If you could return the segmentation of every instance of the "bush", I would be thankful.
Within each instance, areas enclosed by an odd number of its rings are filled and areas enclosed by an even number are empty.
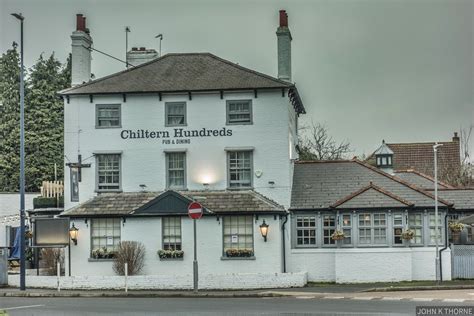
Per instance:
[[[52,197],[42,197],[40,196],[33,199],[33,205],[34,209],[49,208],[54,208],[58,207],[59,208],[64,207],[64,196],[58,197],[60,198]]]
[[[118,248],[115,254],[115,259],[113,265],[113,269],[116,274],[121,275],[125,275],[125,263],[129,264],[128,265],[128,275],[134,275],[138,274],[142,270],[144,266],[145,248],[143,244],[139,242],[133,241],[124,241],[120,243]]]
[[[44,266],[45,266],[47,275],[57,275],[57,263],[60,262],[62,267],[64,267],[64,252],[59,248],[43,248],[41,251],[41,256]]]

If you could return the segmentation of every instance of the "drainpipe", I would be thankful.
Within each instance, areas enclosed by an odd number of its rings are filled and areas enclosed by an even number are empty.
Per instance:
[[[442,264],[442,252],[448,248],[448,226],[447,224],[448,212],[447,210],[444,221],[445,235],[445,247],[439,250],[440,264],[440,281],[443,281]]]
[[[286,273],[286,255],[285,238],[285,226],[288,220],[288,215],[285,215],[285,219],[283,223],[282,224],[281,228],[282,234],[282,241],[283,263],[283,273]]]

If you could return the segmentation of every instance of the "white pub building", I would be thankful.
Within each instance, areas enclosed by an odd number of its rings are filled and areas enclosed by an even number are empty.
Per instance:
[[[92,38],[82,15],[77,15],[77,27],[72,36],[72,88],[60,92],[64,99],[65,149],[65,210],[64,214],[78,230],[77,244],[71,247],[70,273],[74,276],[114,275],[113,256],[121,241],[138,241],[146,247],[145,264],[141,274],[171,276],[170,286],[181,277],[189,276],[186,284],[192,284],[193,254],[193,236],[192,221],[187,214],[187,206],[194,201],[200,202],[206,210],[197,224],[197,241],[200,280],[215,275],[238,277],[249,276],[249,283],[274,277],[283,286],[292,286],[292,277],[304,274],[304,280],[348,282],[373,281],[390,281],[434,278],[434,249],[430,241],[430,213],[425,210],[433,203],[432,197],[380,170],[376,172],[358,161],[344,169],[342,164],[296,163],[298,118],[305,110],[297,89],[291,80],[291,37],[286,12],[282,10],[277,31],[278,55],[278,77],[274,78],[208,53],[172,53],[157,58],[155,51],[134,48],[128,55],[140,55],[127,70],[91,81],[91,52]],[[416,248],[402,240],[399,234],[411,224],[410,219],[416,222]],[[339,186],[333,179],[352,182],[338,191],[330,188]],[[330,238],[337,229],[346,233],[342,241]],[[444,279],[449,278],[449,260],[444,260]],[[261,226],[269,225],[267,236],[262,236]],[[360,173],[373,173],[362,180]],[[441,211],[445,212],[450,204],[446,202]],[[350,177],[344,180],[344,172],[349,172]],[[410,215],[413,210],[418,210],[415,217]],[[213,286],[225,288],[225,284]]]

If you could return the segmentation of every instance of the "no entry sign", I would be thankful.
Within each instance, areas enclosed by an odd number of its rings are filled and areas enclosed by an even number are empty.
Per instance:
[[[203,213],[203,209],[201,204],[197,202],[193,202],[189,204],[188,209],[188,214],[190,218],[195,219],[199,219],[202,217]]]

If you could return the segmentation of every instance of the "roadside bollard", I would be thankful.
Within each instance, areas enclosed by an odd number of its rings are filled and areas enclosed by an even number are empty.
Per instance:
[[[57,262],[57,289],[59,293],[60,291],[60,262]]]
[[[128,263],[125,263],[124,271],[125,273],[124,272],[125,278],[125,292],[128,292]]]

